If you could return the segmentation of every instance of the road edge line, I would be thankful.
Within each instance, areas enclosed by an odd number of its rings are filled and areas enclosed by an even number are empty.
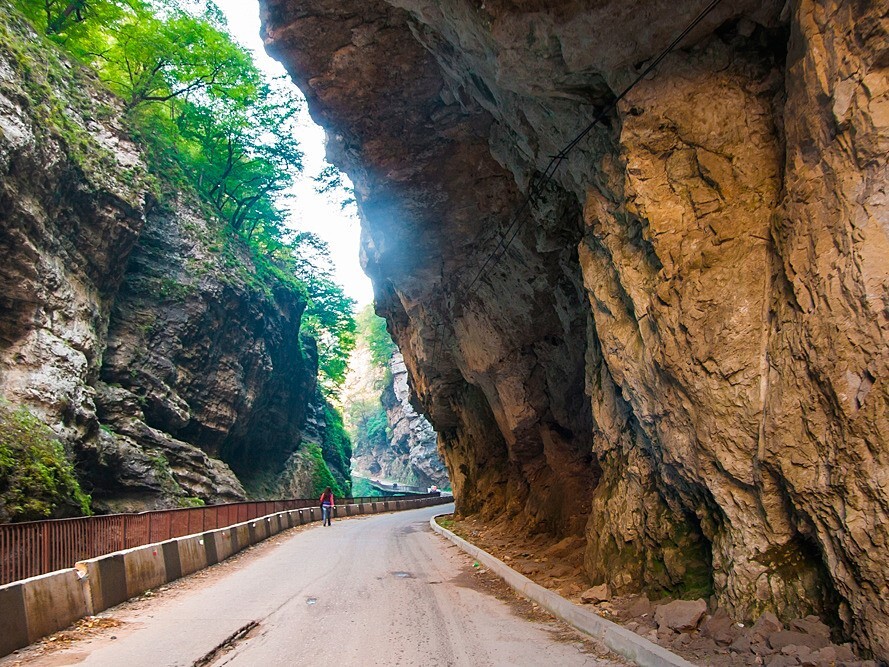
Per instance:
[[[695,667],[692,663],[660,646],[614,623],[580,607],[554,592],[541,586],[513,569],[489,553],[463,539],[437,523],[436,518],[449,515],[444,513],[431,516],[430,527],[434,532],[446,538],[482,564],[503,580],[520,595],[538,604],[558,618],[579,630],[601,641],[610,649],[642,667]]]

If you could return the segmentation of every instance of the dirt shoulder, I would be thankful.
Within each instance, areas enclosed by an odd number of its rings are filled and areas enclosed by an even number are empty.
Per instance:
[[[438,519],[440,525],[489,553],[541,586],[678,654],[693,663],[718,667],[795,667],[877,667],[877,663],[855,655],[849,643],[834,643],[835,633],[815,616],[792,620],[786,626],[768,611],[753,624],[737,623],[711,601],[690,601],[669,599],[651,600],[645,595],[612,596],[605,585],[593,587],[583,572],[584,539],[576,536],[557,541],[545,535],[530,537],[519,535],[507,524],[487,524],[473,517],[457,519],[449,515]]]

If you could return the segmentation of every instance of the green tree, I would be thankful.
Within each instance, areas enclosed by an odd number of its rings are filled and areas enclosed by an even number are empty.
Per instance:
[[[322,194],[326,194],[335,201],[339,203],[340,208],[343,210],[356,205],[355,193],[353,187],[344,174],[334,166],[327,164],[314,179],[316,186],[316,191]]]
[[[84,50],[83,55],[92,58],[101,78],[125,99],[128,109],[149,102],[167,102],[173,99],[202,94],[207,99],[227,97],[241,104],[259,87],[261,78],[248,53],[209,21],[196,17],[176,8],[170,9],[167,16],[157,17],[146,4],[128,12],[114,27],[108,47],[99,51]]]
[[[284,94],[268,82],[256,87],[250,104],[241,104],[230,98],[202,104],[184,103],[177,119],[177,127],[185,144],[182,148],[188,167],[197,172],[197,185],[223,218],[229,221],[235,231],[243,232],[248,239],[259,233],[259,243],[274,251],[281,245],[282,227],[287,215],[283,194],[293,185],[295,176],[302,166],[302,153],[295,138],[295,125],[299,104],[294,96]]]
[[[388,369],[389,361],[397,349],[386,327],[386,320],[377,316],[374,311],[372,304],[368,304],[358,315],[356,321],[358,336],[366,341],[370,350],[372,362],[378,367]]]
[[[94,28],[99,25],[108,25],[118,20],[131,7],[130,3],[123,0],[16,0],[16,5],[23,14],[28,17],[39,31],[61,43],[71,40],[85,40],[88,34],[95,34]]]
[[[309,299],[309,303],[303,318],[303,330],[313,336],[318,343],[319,369],[326,380],[321,384],[328,395],[335,393],[345,380],[349,356],[355,345],[356,325],[354,315],[355,303],[334,280],[328,245],[314,234],[302,232],[293,237],[293,249],[290,259],[290,267],[294,274],[304,281]]]

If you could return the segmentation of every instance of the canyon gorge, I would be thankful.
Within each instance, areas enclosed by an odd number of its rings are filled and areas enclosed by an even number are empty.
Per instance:
[[[680,597],[710,596],[740,622],[770,610],[784,620],[816,613],[867,654],[889,660],[889,384],[889,205],[885,196],[889,139],[887,2],[804,0],[718,3],[681,44],[613,106],[616,97],[703,9],[705,2],[555,0],[260,0],[265,44],[305,93],[313,116],[327,131],[329,156],[353,181],[363,225],[362,262],[375,287],[376,306],[402,353],[416,404],[432,423],[455,491],[458,514],[508,524],[516,534],[581,537],[584,571],[591,584],[607,583],[613,591]],[[570,152],[562,151],[598,114],[603,117]],[[541,179],[556,155],[553,177]]]
[[[313,339],[299,337],[306,296],[260,263],[244,242],[225,234],[222,225],[193,197],[158,192],[165,185],[149,175],[142,148],[124,125],[124,105],[89,73],[41,44],[39,36],[8,8],[3,5],[0,70],[0,391],[4,433],[14,411],[24,408],[48,425],[64,446],[96,511],[131,511],[243,500],[249,495],[304,496],[315,494],[314,478],[322,467],[348,489],[350,451],[334,448],[336,424],[318,386],[318,357]],[[0,516],[6,520],[16,512],[0,505]]]
[[[356,347],[350,358],[350,367],[340,399],[345,407],[346,426],[353,443],[352,474],[367,479],[418,487],[447,489],[450,485],[446,468],[437,451],[437,436],[431,424],[412,405],[408,375],[403,356],[392,344],[385,329],[385,321],[376,317],[369,306],[358,315]]]
[[[186,121],[214,115],[158,93],[126,97],[48,38],[60,31],[50,20],[41,35],[8,0],[0,2],[0,520],[36,518],[3,506],[13,464],[7,443],[58,439],[57,453],[100,513],[315,494],[326,485],[348,494],[353,441],[356,470],[369,477],[454,488],[457,518],[499,530],[577,563],[587,584],[652,599],[703,599],[737,624],[775,616],[786,624],[814,614],[862,655],[889,663],[889,32],[889,0],[780,0],[706,2],[651,0],[258,0],[264,46],[286,69],[327,136],[328,159],[352,180],[362,228],[360,262],[373,283],[380,351],[360,341],[351,363],[371,369],[346,381],[339,403],[319,379],[330,337],[311,333],[313,299],[290,275],[280,236],[249,235],[200,194],[211,172]],[[180,156],[134,128],[137,106],[149,99],[183,126]],[[204,170],[185,188],[185,169],[168,170],[175,160]],[[77,499],[59,499],[54,516],[78,514]]]

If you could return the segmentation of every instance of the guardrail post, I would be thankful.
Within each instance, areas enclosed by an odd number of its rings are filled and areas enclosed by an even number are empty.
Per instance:
[[[50,572],[50,556],[49,533],[49,526],[45,524],[41,525],[42,549],[41,565],[43,569],[43,572]]]

